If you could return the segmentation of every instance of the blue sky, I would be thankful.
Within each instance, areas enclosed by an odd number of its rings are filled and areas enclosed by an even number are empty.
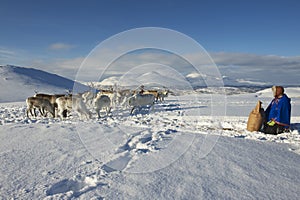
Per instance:
[[[186,1],[169,0],[161,1],[121,0],[77,1],[58,1],[54,0],[48,1],[29,1],[2,0],[0,8],[0,64],[13,64],[37,67],[57,66],[62,62],[68,62],[72,64],[89,53],[95,46],[104,40],[118,33],[129,29],[143,27],[162,27],[172,29],[184,33],[197,41],[208,51],[216,55],[220,52],[248,55],[272,55],[290,57],[299,56],[300,48],[300,2],[296,0],[250,1],[221,1],[212,0]]]

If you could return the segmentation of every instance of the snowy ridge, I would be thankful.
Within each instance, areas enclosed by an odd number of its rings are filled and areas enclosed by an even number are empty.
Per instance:
[[[168,74],[168,71],[164,72],[158,71],[160,72],[153,71],[137,74],[134,73],[130,74],[126,74],[122,77],[114,76],[109,77],[99,82],[93,82],[94,85],[98,87],[105,87],[117,85],[121,87],[130,88],[136,88],[140,86],[140,85],[144,85],[150,87],[162,87],[162,86],[170,88],[187,89],[191,89],[194,84],[194,83],[189,80],[184,78],[177,74],[174,74],[174,72],[169,72]]]
[[[285,93],[291,98],[299,98],[300,96],[300,87],[288,87],[286,88],[285,89]],[[268,97],[272,96],[272,90],[269,88],[265,89],[257,92],[257,95],[260,97]]]
[[[13,102],[24,101],[28,96],[33,96],[35,91],[46,93],[65,93],[69,90],[72,90],[75,82],[66,78],[53,74],[43,71],[31,68],[27,68],[8,65],[6,66],[0,66],[0,102]],[[76,83],[77,89],[83,91],[88,90],[88,87],[78,83]]]

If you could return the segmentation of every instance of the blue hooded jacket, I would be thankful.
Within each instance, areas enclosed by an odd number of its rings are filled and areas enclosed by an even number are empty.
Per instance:
[[[282,94],[284,95],[280,98],[274,98],[271,102],[267,108],[265,112],[266,116],[266,119],[269,121],[273,119],[277,122],[278,122],[286,126],[287,128],[290,124],[291,112],[291,102],[290,104],[291,99],[285,94]]]

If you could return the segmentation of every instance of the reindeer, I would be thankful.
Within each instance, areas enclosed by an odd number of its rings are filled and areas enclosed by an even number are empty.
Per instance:
[[[153,94],[137,94],[133,95],[133,96],[129,98],[129,105],[132,106],[133,106],[131,110],[130,114],[132,114],[134,110],[138,107],[147,106],[149,105],[151,110],[151,106],[153,106],[154,105],[155,97]]]
[[[89,82],[91,83],[88,83],[88,85],[90,89],[88,91],[81,93],[81,96],[84,102],[88,107],[92,107],[93,101],[93,99],[96,97],[97,93],[97,89],[96,91],[95,86],[93,82]]]
[[[161,101],[159,102],[163,102],[165,97],[167,97],[169,93],[169,90],[162,90],[164,91],[159,91],[158,94],[158,99]]]
[[[100,111],[104,108],[106,110],[106,114],[107,116],[109,112],[110,114],[111,108],[111,99],[106,95],[98,95],[94,100],[95,109],[97,114],[98,114],[98,118],[102,117],[100,115]]]
[[[54,107],[56,110],[57,108],[56,99],[63,96],[67,96],[64,94],[55,94],[53,95],[49,94],[39,93],[35,92],[37,93],[33,96],[36,97],[48,100]],[[42,108],[41,112],[43,113],[41,113],[43,116],[44,111]],[[68,94],[69,96],[72,94]]]
[[[111,101],[111,105],[115,108],[117,103],[118,103],[118,95],[117,91],[115,91],[112,89],[106,90],[102,89],[97,93],[96,98],[99,96],[104,95],[105,95],[109,97]]]
[[[28,97],[26,100],[27,107],[26,112],[27,117],[29,118],[29,111],[32,117],[33,116],[37,117],[35,110],[37,108],[38,108],[42,116],[46,116],[47,113],[44,111],[47,111],[51,113],[54,119],[55,115],[55,110],[54,106],[50,102],[48,99],[44,99],[39,97]],[[32,112],[33,110],[34,114]]]
[[[80,116],[81,119],[83,115],[84,116],[88,119],[91,118],[91,114],[88,110],[80,95],[72,95],[72,97],[68,96],[60,97],[56,99],[56,101],[58,108],[58,114],[60,117],[62,119],[67,117],[67,112],[70,112],[72,109],[77,112]]]
[[[142,94],[152,94],[155,98],[155,102],[157,102],[158,101],[159,93],[157,90],[145,90],[140,93]]]
[[[128,102],[128,98],[129,98],[135,94],[137,92],[133,91],[129,90],[131,89],[126,89],[122,90],[119,90],[117,94],[118,100],[118,101],[122,107],[126,102]]]

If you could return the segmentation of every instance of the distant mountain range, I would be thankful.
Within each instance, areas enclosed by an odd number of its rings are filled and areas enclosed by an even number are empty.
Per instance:
[[[70,90],[73,90],[74,84],[77,88],[73,91],[80,92],[86,91],[90,89],[85,83],[79,83],[61,76],[36,69],[9,65],[4,66],[0,66],[0,102],[10,102],[25,101],[26,97],[33,96],[35,92],[46,93],[66,93]],[[126,74],[120,77],[116,76],[112,76],[98,82],[93,82],[93,85],[98,88],[103,88],[116,85],[126,88],[136,88],[143,85],[147,88],[153,88],[157,87],[159,88],[166,87],[170,89],[197,89],[197,91],[206,93],[217,92],[213,87],[211,90],[204,89],[207,87],[200,74],[189,74],[185,77],[174,73],[173,74],[168,71],[159,71],[149,70],[148,72],[137,74]],[[252,79],[241,79],[225,76],[223,76],[224,87],[229,87],[228,92],[230,94],[247,93],[254,93],[266,88],[270,88],[272,84],[269,82],[263,82]],[[286,87],[297,87],[296,81],[295,84],[289,85],[283,85]]]

